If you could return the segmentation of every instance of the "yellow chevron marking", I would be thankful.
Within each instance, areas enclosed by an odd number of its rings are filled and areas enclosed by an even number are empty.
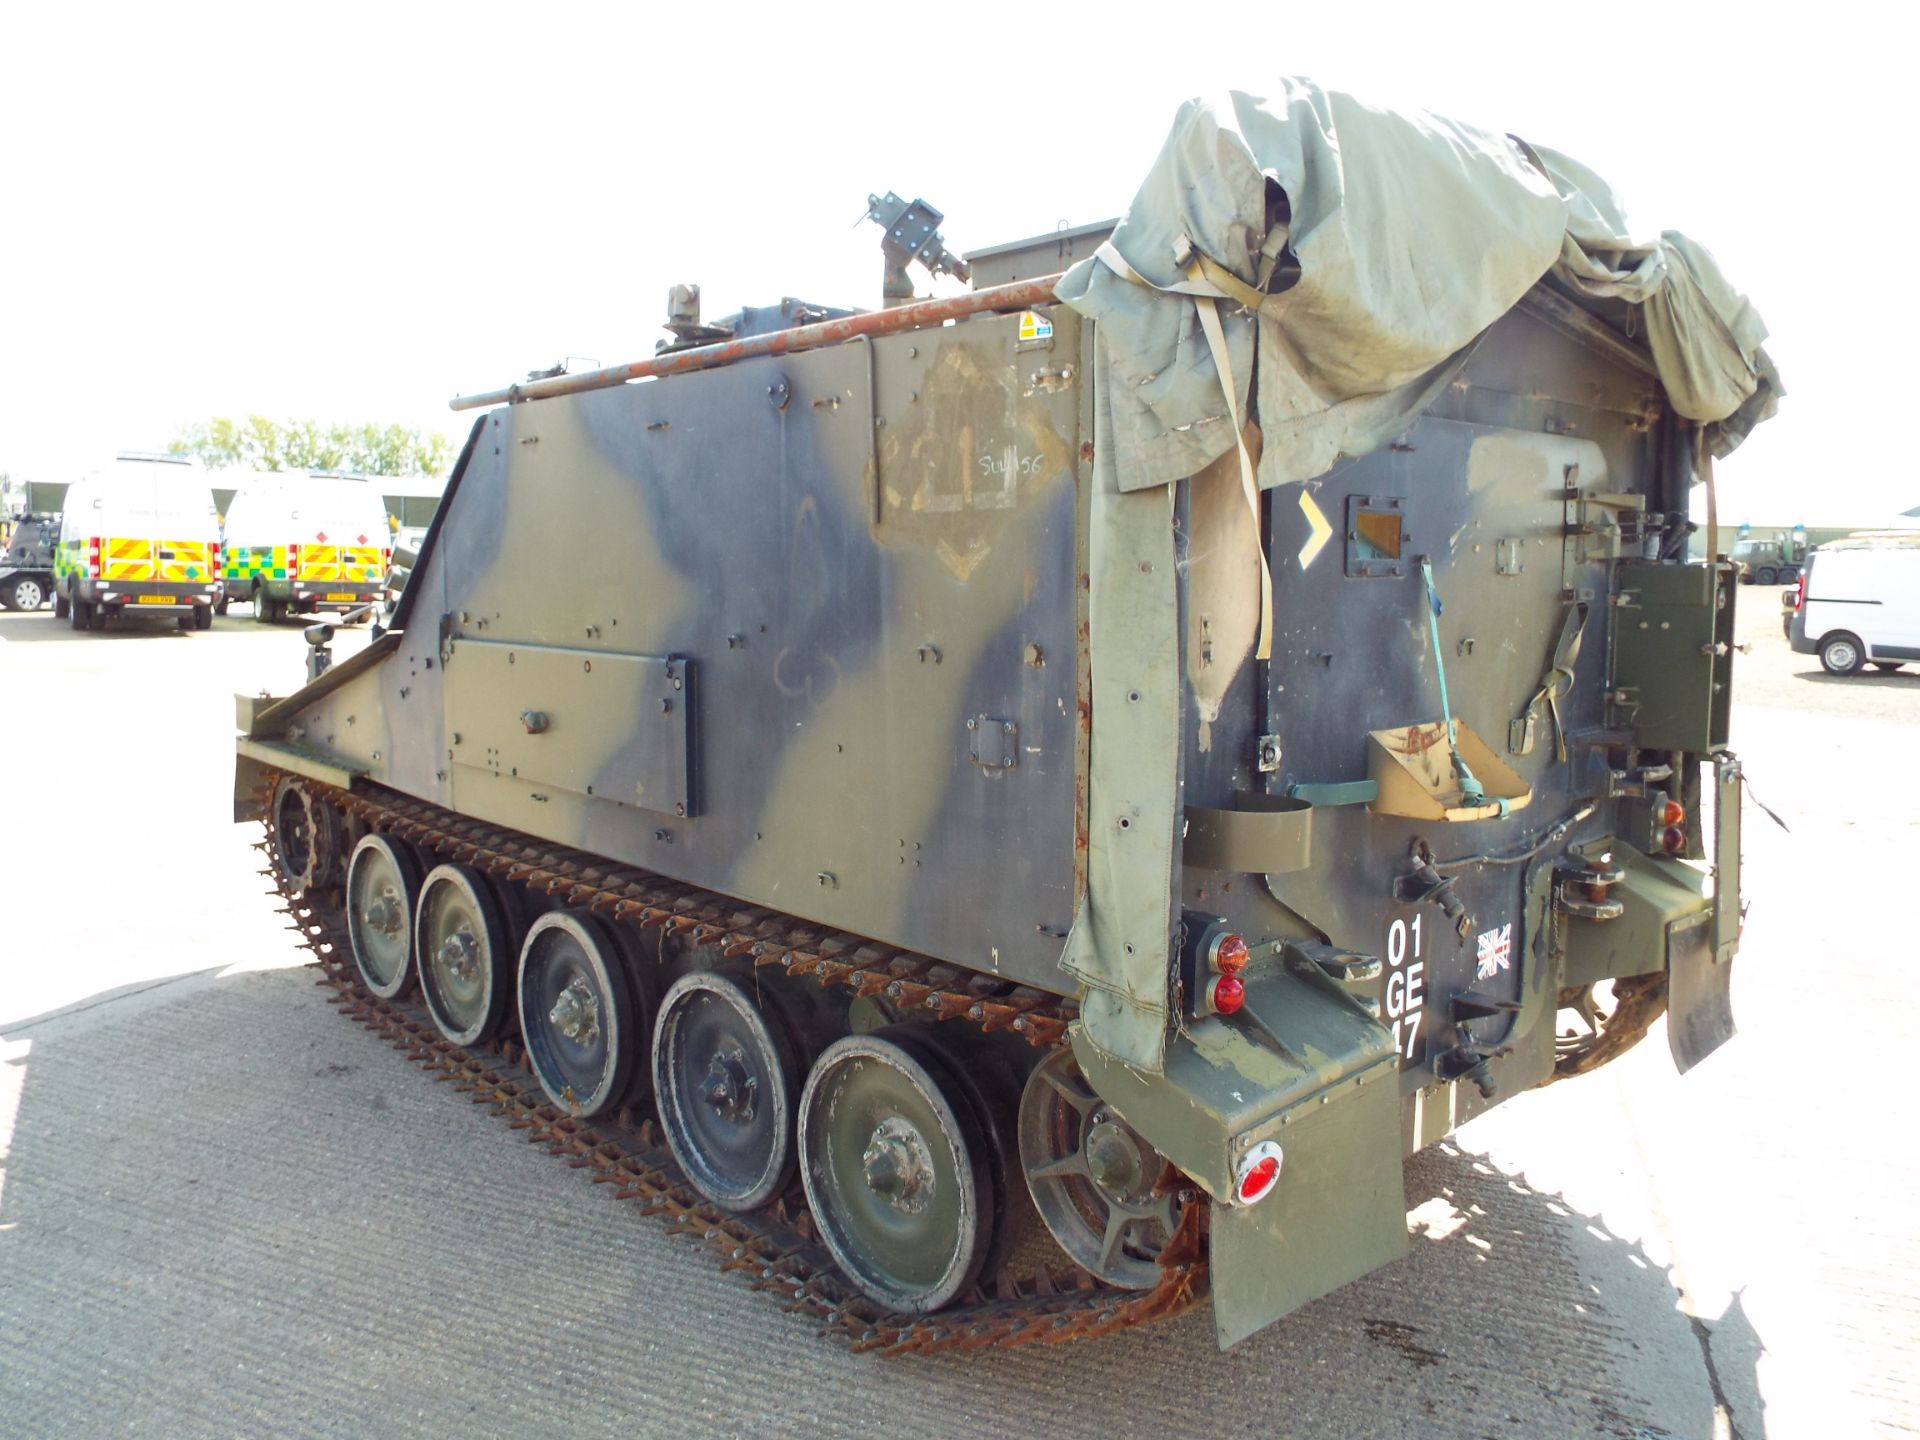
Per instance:
[[[1307,540],[1298,552],[1297,561],[1303,571],[1310,567],[1332,535],[1332,526],[1304,486],[1299,495],[1299,507],[1309,524],[1310,532]]]

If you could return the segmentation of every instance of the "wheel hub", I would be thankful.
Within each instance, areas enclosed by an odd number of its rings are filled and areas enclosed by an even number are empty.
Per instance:
[[[397,897],[390,888],[368,902],[363,911],[363,920],[368,927],[390,937],[398,933],[402,929],[404,910]]]
[[[901,1214],[923,1214],[932,1199],[935,1186],[935,1170],[931,1150],[921,1132],[902,1116],[889,1116],[875,1127],[861,1157],[866,1184]]]
[[[736,1047],[714,1053],[699,1091],[701,1098],[723,1118],[735,1125],[749,1125],[754,1118],[758,1091],[758,1080],[749,1070],[744,1052]]]
[[[455,980],[464,985],[474,981],[477,971],[477,947],[473,936],[469,931],[461,930],[447,934],[436,955],[437,963]]]
[[[598,999],[583,977],[575,976],[557,998],[548,1016],[550,1022],[559,1033],[580,1046],[591,1046],[600,1035],[600,1013]]]
[[[1145,1179],[1140,1152],[1123,1126],[1100,1112],[1090,1127],[1083,1146],[1090,1178],[1110,1201],[1129,1199],[1141,1189]]]

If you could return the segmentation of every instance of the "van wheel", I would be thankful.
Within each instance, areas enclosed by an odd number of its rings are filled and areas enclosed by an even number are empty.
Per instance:
[[[90,631],[99,632],[106,628],[107,612],[105,606],[97,602],[87,606],[86,626]]]
[[[213,607],[213,613],[224,616],[229,612],[230,598],[223,590]]]
[[[1823,668],[1829,673],[1841,676],[1853,675],[1859,671],[1865,662],[1864,647],[1857,637],[1845,632],[1837,632],[1821,640],[1819,654]]]
[[[213,613],[212,607],[203,605],[194,607],[192,629],[199,631],[206,631],[212,629]]]
[[[92,607],[86,602],[76,599],[71,602],[70,620],[71,628],[76,631],[86,631],[89,627],[89,612]]]
[[[54,616],[56,620],[64,620],[69,618],[70,612],[70,603],[67,596],[56,592],[53,599]]]
[[[273,619],[271,604],[263,590],[255,589],[252,595],[252,601],[255,623],[266,624],[270,623]]]

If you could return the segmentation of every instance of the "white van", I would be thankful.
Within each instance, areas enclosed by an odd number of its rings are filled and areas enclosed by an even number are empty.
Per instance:
[[[291,612],[310,613],[347,611],[383,597],[392,540],[383,497],[377,485],[363,478],[300,472],[249,475],[238,486],[225,515],[224,600],[251,600],[257,621],[272,622]]]
[[[65,499],[54,565],[55,613],[70,619],[75,630],[102,630],[110,617],[133,613],[175,618],[180,628],[209,629],[218,592],[219,541],[212,493],[202,466],[187,457],[123,455],[70,486]]]
[[[1852,675],[1869,663],[1882,670],[1897,669],[1902,663],[1920,661],[1920,546],[1909,540],[1891,539],[1844,541],[1819,547],[1810,555],[1788,631],[1791,648],[1798,653],[1817,653],[1825,670],[1836,675]]]

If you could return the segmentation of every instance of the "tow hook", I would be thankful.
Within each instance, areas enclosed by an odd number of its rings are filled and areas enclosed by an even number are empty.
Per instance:
[[[1485,1052],[1463,1042],[1434,1059],[1435,1074],[1443,1081],[1470,1080],[1476,1087],[1484,1099],[1493,1100],[1498,1092],[1498,1083],[1491,1073],[1490,1062],[1502,1052]]]
[[[1393,886],[1394,897],[1398,900],[1415,903],[1430,902],[1440,907],[1463,941],[1470,937],[1475,928],[1473,919],[1454,890],[1454,877],[1443,876],[1433,867],[1431,851],[1425,841],[1416,839],[1411,850],[1412,868],[1410,872],[1396,877]]]

